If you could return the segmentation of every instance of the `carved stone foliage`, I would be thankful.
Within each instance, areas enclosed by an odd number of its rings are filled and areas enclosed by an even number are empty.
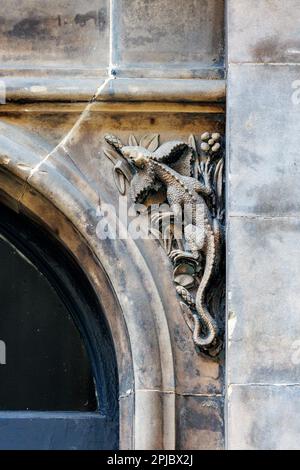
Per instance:
[[[158,133],[143,136],[139,142],[132,134],[126,146],[117,136],[107,135],[105,139],[109,146],[104,149],[105,155],[113,162],[115,183],[120,193],[125,195],[128,184],[131,200],[136,203],[144,203],[148,208],[151,232],[162,244],[173,265],[173,275],[184,318],[192,333],[193,340],[199,351],[214,357],[220,352],[222,345],[224,306],[224,219],[225,215],[224,200],[224,152],[220,133],[204,132],[198,140],[192,134],[187,142],[179,141],[166,142],[160,145]],[[156,205],[153,211],[153,201],[159,201],[162,205]]]

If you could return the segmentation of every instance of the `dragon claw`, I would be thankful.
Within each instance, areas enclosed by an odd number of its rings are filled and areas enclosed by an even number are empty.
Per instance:
[[[157,213],[152,215],[151,220],[153,224],[157,224],[165,219],[170,218],[174,215],[173,212],[168,212],[164,213]]]
[[[176,263],[180,260],[183,259],[197,260],[198,258],[198,254],[193,253],[185,251],[179,250],[172,250],[169,256],[170,256],[171,260]]]

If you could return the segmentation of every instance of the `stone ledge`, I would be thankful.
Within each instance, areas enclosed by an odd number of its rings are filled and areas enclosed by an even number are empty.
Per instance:
[[[88,102],[94,97],[101,86],[103,88],[96,101],[139,102],[143,101],[170,102],[194,102],[221,103],[225,101],[225,80],[179,79],[153,79],[139,78],[135,79],[123,78],[117,78],[105,81],[103,77],[82,78],[74,77],[63,78],[59,76],[46,77],[36,76],[24,76],[2,75],[0,79],[6,90],[6,102],[25,102],[48,101],[71,102]]]

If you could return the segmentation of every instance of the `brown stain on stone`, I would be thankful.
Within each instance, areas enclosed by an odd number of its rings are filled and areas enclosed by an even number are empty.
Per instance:
[[[78,24],[82,27],[86,26],[87,22],[93,19],[95,26],[98,26],[99,30],[102,31],[105,29],[107,20],[106,19],[106,10],[103,8],[97,11],[90,11],[84,14],[77,14],[74,19],[76,25],[77,24]]]
[[[12,28],[4,33],[7,37],[29,40],[48,40],[55,39],[60,28],[67,25],[72,25],[73,22],[81,27],[85,27],[91,19],[94,23],[95,27],[101,32],[105,30],[107,22],[106,8],[101,8],[103,9],[90,11],[84,14],[76,14],[74,18],[70,17],[69,18],[59,14],[53,17],[51,16],[47,17],[30,15],[32,16],[22,19],[14,24]],[[5,20],[3,17],[3,25]],[[0,20],[0,26],[1,24],[1,18]]]
[[[252,53],[256,62],[294,62],[298,60],[299,54],[294,54],[293,51],[300,51],[300,42],[290,41],[280,42],[280,38],[277,36],[270,36],[258,42],[252,49]]]
[[[25,18],[15,24],[12,29],[5,34],[9,37],[24,39],[37,39],[37,38],[41,40],[52,39],[52,36],[49,31],[48,19],[40,17],[36,17],[32,16],[32,17]]]

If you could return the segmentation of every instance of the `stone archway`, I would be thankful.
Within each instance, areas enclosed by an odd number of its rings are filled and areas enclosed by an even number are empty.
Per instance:
[[[83,269],[100,300],[113,336],[117,356],[119,373],[120,407],[120,447],[124,449],[175,449],[175,379],[173,353],[167,319],[155,282],[149,269],[137,247],[132,241],[98,241],[94,229],[97,223],[96,212],[99,197],[72,161],[61,157],[58,152],[48,155],[51,150],[47,144],[35,136],[8,124],[2,124],[0,143],[0,200],[15,210],[22,212],[42,225],[66,247]]]

